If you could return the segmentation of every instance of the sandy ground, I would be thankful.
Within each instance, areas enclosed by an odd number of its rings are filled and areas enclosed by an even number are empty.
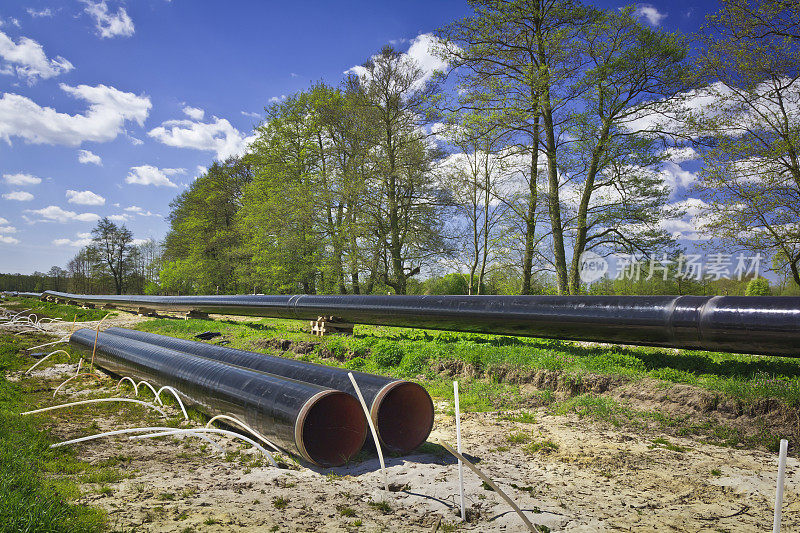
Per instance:
[[[675,451],[653,444],[654,434],[643,435],[568,416],[553,416],[540,409],[533,424],[503,420],[504,413],[465,413],[462,418],[463,450],[523,508],[531,521],[557,531],[697,531],[722,532],[768,530],[771,523],[776,476],[776,456],[758,451],[723,448],[669,436],[666,440],[687,450]],[[241,456],[226,458],[193,438],[137,442],[118,437],[91,442],[77,448],[81,457],[92,463],[122,457],[121,469],[127,477],[101,492],[98,485],[85,485],[80,502],[106,509],[113,528],[149,531],[232,531],[418,531],[447,530],[457,522],[458,482],[457,464],[445,451],[388,459],[387,476],[393,490],[385,491],[377,459],[369,454],[346,466],[329,469],[309,468],[306,464],[292,469],[248,465],[256,452],[223,437],[217,440],[228,452],[241,451]],[[470,521],[459,528],[468,531],[522,531],[523,523],[494,492],[485,489],[475,475],[465,469],[465,492]],[[789,458],[783,523],[785,532],[800,530],[800,501],[796,481],[800,466],[796,459]],[[429,441],[454,441],[454,418],[444,413],[448,406],[439,402],[435,428]],[[556,451],[527,453],[521,444],[507,442],[509,433],[529,433],[533,442],[548,438],[559,447]],[[157,417],[137,420],[95,417],[100,431],[158,423]],[[62,364],[32,374],[36,378],[58,383],[76,370],[74,365]],[[73,424],[62,417],[53,430],[59,437],[70,438],[83,423]],[[87,382],[68,389],[62,401],[84,396]],[[387,502],[388,508],[380,509],[370,503]],[[115,384],[107,379],[102,386],[110,388]],[[176,409],[167,407],[171,415],[179,415]]]
[[[160,531],[448,531],[457,523],[462,531],[523,531],[523,522],[496,493],[485,489],[476,475],[465,469],[465,490],[469,522],[461,523],[458,514],[458,470],[456,461],[442,449],[428,445],[429,453],[387,459],[387,476],[392,490],[386,492],[376,456],[369,455],[340,468],[247,466],[257,452],[226,437],[214,437],[232,456],[224,457],[195,438],[134,441],[119,437],[86,443],[75,448],[91,464],[118,457],[125,478],[116,483],[84,485],[79,502],[106,509],[112,529]],[[571,415],[555,417],[542,408],[534,411],[535,423],[511,422],[501,413],[466,413],[462,415],[463,451],[524,509],[531,522],[557,531],[686,531],[705,532],[768,531],[772,522],[777,466],[776,454],[714,446],[691,439],[610,427]],[[782,531],[800,531],[800,496],[797,483],[800,464],[793,457],[788,460]],[[77,369],[74,364],[61,364],[24,376],[13,374],[12,379],[38,379],[53,389]],[[450,406],[439,401],[434,430],[428,442],[455,442],[454,418],[446,413]],[[105,416],[93,417],[99,427],[94,432],[159,423],[158,417]],[[85,433],[85,421],[71,421],[67,415],[54,415],[53,434],[65,439]],[[557,450],[525,452],[525,443],[509,443],[508,434],[524,433],[528,442],[553,441]],[[85,381],[66,387],[63,402],[85,396],[91,384]],[[124,315],[105,324],[126,325],[142,319]],[[675,451],[653,442],[659,436],[684,451]],[[111,389],[115,383],[107,379],[99,386]],[[166,407],[171,417],[180,415],[176,408]]]

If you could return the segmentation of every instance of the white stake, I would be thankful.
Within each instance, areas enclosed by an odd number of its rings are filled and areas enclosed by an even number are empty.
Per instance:
[[[454,389],[455,419],[456,426],[457,448],[458,453],[462,454],[461,441],[460,412],[460,407],[458,381],[453,381]],[[463,467],[462,461],[459,458],[458,463],[459,487],[461,514],[462,521],[466,521],[466,516],[464,492]]]
[[[377,432],[372,421],[369,410],[366,404],[362,394],[351,371],[347,374],[353,385],[363,409],[375,443],[384,479],[384,483],[387,493],[389,490],[388,479],[381,447],[377,434]]]
[[[780,528],[782,509],[782,502],[784,490],[784,481],[788,442],[786,439],[781,439],[780,444],[779,463],[776,494],[773,527],[773,533],[780,533]]]

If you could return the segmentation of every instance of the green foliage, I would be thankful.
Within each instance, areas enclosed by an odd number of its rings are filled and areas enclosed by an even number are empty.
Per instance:
[[[748,296],[768,296],[771,294],[771,290],[769,281],[762,277],[758,277],[751,280],[747,285],[745,293]]]

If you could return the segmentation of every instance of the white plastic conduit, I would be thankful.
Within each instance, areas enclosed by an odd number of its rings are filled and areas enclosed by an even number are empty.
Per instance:
[[[165,390],[171,392],[176,399],[179,405],[184,416],[185,420],[189,420],[189,416],[179,395],[177,391],[172,387],[167,385],[160,388],[156,394],[156,398],[159,402],[159,404],[163,406],[163,402],[161,402],[160,397],[161,392]]]
[[[111,431],[83,437],[61,442],[51,445],[50,448],[54,448],[111,436],[130,433],[140,433],[148,431],[158,431],[171,430],[175,428],[163,427],[143,427],[139,428],[133,428]],[[219,451],[224,454],[225,450],[215,442],[205,435],[199,434],[194,435],[206,441]]]
[[[127,380],[128,381],[134,386],[135,394],[137,397],[138,395],[138,386],[135,381],[131,378],[127,376],[125,376],[121,378],[117,384],[116,389],[119,390],[119,388],[123,381]]]
[[[217,420],[227,420],[235,423],[262,441],[277,452],[280,453],[284,453],[279,448],[267,439],[260,433],[236,418],[228,415],[221,414],[215,416],[209,420],[205,427],[210,428],[212,423]]]
[[[157,433],[145,435],[137,435],[128,438],[132,440],[148,438],[155,438],[165,436],[175,435],[187,433],[214,433],[226,435],[232,437],[241,439],[247,442],[267,456],[270,462],[273,466],[277,467],[277,464],[274,460],[270,452],[268,451],[259,444],[250,438],[235,432],[225,430],[205,428],[200,429],[182,429],[166,431],[161,433]]]
[[[66,353],[69,359],[71,356],[67,351],[63,350],[56,350],[51,352],[42,358],[30,367],[25,373],[25,375],[29,374],[32,370],[49,358],[51,356],[58,353]]]
[[[158,393],[154,387],[148,382],[144,380],[142,380],[138,382],[137,389],[137,397],[138,395],[138,386],[145,385],[151,390],[155,397],[155,401],[159,401],[157,402],[161,405],[163,405],[161,401],[158,397]]]
[[[127,402],[140,404],[158,411],[164,418],[168,418],[164,411],[157,406],[153,404],[138,400],[125,398],[100,398],[98,399],[92,399],[58,405],[20,413],[22,415],[34,414],[73,406],[92,403],[115,402]]]
[[[57,392],[69,382],[79,377],[84,376],[91,376],[99,380],[102,378],[96,374],[92,373],[82,373],[78,374],[72,376],[60,384],[55,390],[53,396],[54,399],[57,393]]]

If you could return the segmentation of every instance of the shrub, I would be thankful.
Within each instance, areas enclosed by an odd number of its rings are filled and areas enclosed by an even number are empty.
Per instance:
[[[770,284],[765,278],[761,277],[756,277],[751,280],[747,285],[745,292],[746,296],[767,296],[771,294]]]

